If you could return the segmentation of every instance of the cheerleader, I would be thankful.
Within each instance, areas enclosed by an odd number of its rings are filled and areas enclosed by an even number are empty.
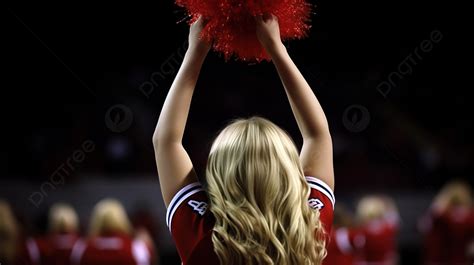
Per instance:
[[[95,206],[92,216],[89,229],[89,238],[86,240],[81,240],[76,243],[71,254],[71,263],[79,265],[97,265],[102,264],[129,265],[153,265],[154,255],[152,243],[141,238],[135,238],[127,215],[121,203],[113,199],[104,199]]]
[[[451,181],[444,186],[434,199],[429,210],[419,222],[419,228],[423,235],[424,239],[424,264],[472,264],[474,261],[473,251],[474,241],[474,211],[472,207],[472,196],[471,187],[467,183],[460,181]]]
[[[18,258],[20,242],[19,237],[18,225],[10,208],[9,204],[4,201],[0,201],[0,260],[8,264],[15,264]]]
[[[74,245],[79,238],[79,223],[77,214],[72,206],[64,203],[57,203],[50,208],[49,215],[48,233],[46,236],[34,238],[29,238],[27,241],[27,247],[33,255],[32,255],[35,264],[53,265],[57,264],[60,265],[69,264],[71,252]]]
[[[20,227],[12,211],[10,206],[6,201],[0,200],[0,264],[27,265],[39,265],[39,253],[36,248],[31,248],[30,241],[25,239],[20,230]]]
[[[200,39],[199,35],[205,24],[201,18],[190,27],[189,46],[180,69],[172,85],[162,109],[153,138],[154,147],[162,194],[167,208],[166,221],[184,265],[199,264],[320,264],[326,255],[325,244],[331,229],[335,199],[333,194],[334,182],[332,142],[325,114],[312,90],[290,57],[281,41],[278,21],[274,15],[256,17],[256,30],[258,39],[273,61],[284,87],[303,139],[303,145],[300,153],[287,133],[267,119],[256,117],[234,120],[222,130],[212,144],[206,169],[207,190],[199,183],[192,163],[182,143],[183,136],[192,96],[201,67],[210,48],[210,44]]]
[[[397,241],[397,237],[399,225],[399,216],[398,211],[393,200],[385,196],[375,196],[366,196],[359,201],[357,206],[356,213],[359,225],[359,229],[365,240],[363,247],[360,250],[360,256],[355,264],[360,265],[394,265],[398,263]]]

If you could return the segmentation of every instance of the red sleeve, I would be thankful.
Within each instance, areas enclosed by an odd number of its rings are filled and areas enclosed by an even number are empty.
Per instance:
[[[207,195],[199,183],[192,183],[181,189],[173,198],[167,210],[166,221],[169,229],[176,245],[177,250],[184,264],[185,264],[195,248],[198,244],[207,234],[212,232],[214,224],[212,216],[207,210],[208,206],[208,199]]]
[[[331,229],[333,221],[333,215],[335,202],[335,198],[332,190],[327,184],[320,180],[316,178],[312,177],[306,177],[306,180],[309,185],[311,189],[310,197],[308,202],[311,207],[315,209],[319,209],[320,213],[320,219],[322,223],[327,234],[330,234]]]

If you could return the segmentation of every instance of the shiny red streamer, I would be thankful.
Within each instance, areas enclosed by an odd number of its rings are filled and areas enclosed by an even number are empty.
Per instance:
[[[185,8],[191,17],[190,23],[196,20],[199,16],[203,16],[208,22],[202,33],[201,37],[205,40],[213,43],[213,49],[223,54],[224,58],[227,60],[234,56],[240,60],[251,62],[258,62],[271,59],[260,44],[256,36],[255,29],[255,22],[254,18],[256,15],[273,14],[278,18],[282,40],[297,39],[305,37],[310,27],[310,23],[311,5],[305,0],[176,0],[176,4]]]

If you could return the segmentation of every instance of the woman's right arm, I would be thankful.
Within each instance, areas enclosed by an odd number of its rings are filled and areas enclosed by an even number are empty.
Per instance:
[[[288,53],[281,41],[278,21],[275,16],[269,16],[265,18],[261,17],[257,17],[257,35],[263,46],[270,55],[279,75],[284,87],[297,123],[303,138],[303,144],[300,157],[305,175],[317,177],[324,181],[329,186],[334,190],[334,179],[333,160],[332,141],[326,117],[323,110],[311,88],[294,63]]]

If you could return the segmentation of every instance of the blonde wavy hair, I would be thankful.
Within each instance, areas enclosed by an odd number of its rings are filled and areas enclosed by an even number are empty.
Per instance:
[[[0,259],[4,261],[7,264],[13,263],[18,253],[19,233],[19,228],[9,204],[6,201],[0,200]]]
[[[97,204],[94,208],[89,229],[89,236],[99,236],[109,232],[126,234],[130,235],[132,232],[131,224],[124,208],[121,203],[117,200],[108,198],[109,199],[104,199],[97,203]]]
[[[216,219],[212,239],[215,251],[221,264],[320,264],[326,255],[324,233],[318,210],[313,210],[308,204],[310,189],[306,182],[296,147],[290,137],[280,128],[264,118],[253,117],[248,119],[240,119],[233,122],[221,131],[212,145],[206,170],[206,176],[210,201],[210,210]]]

